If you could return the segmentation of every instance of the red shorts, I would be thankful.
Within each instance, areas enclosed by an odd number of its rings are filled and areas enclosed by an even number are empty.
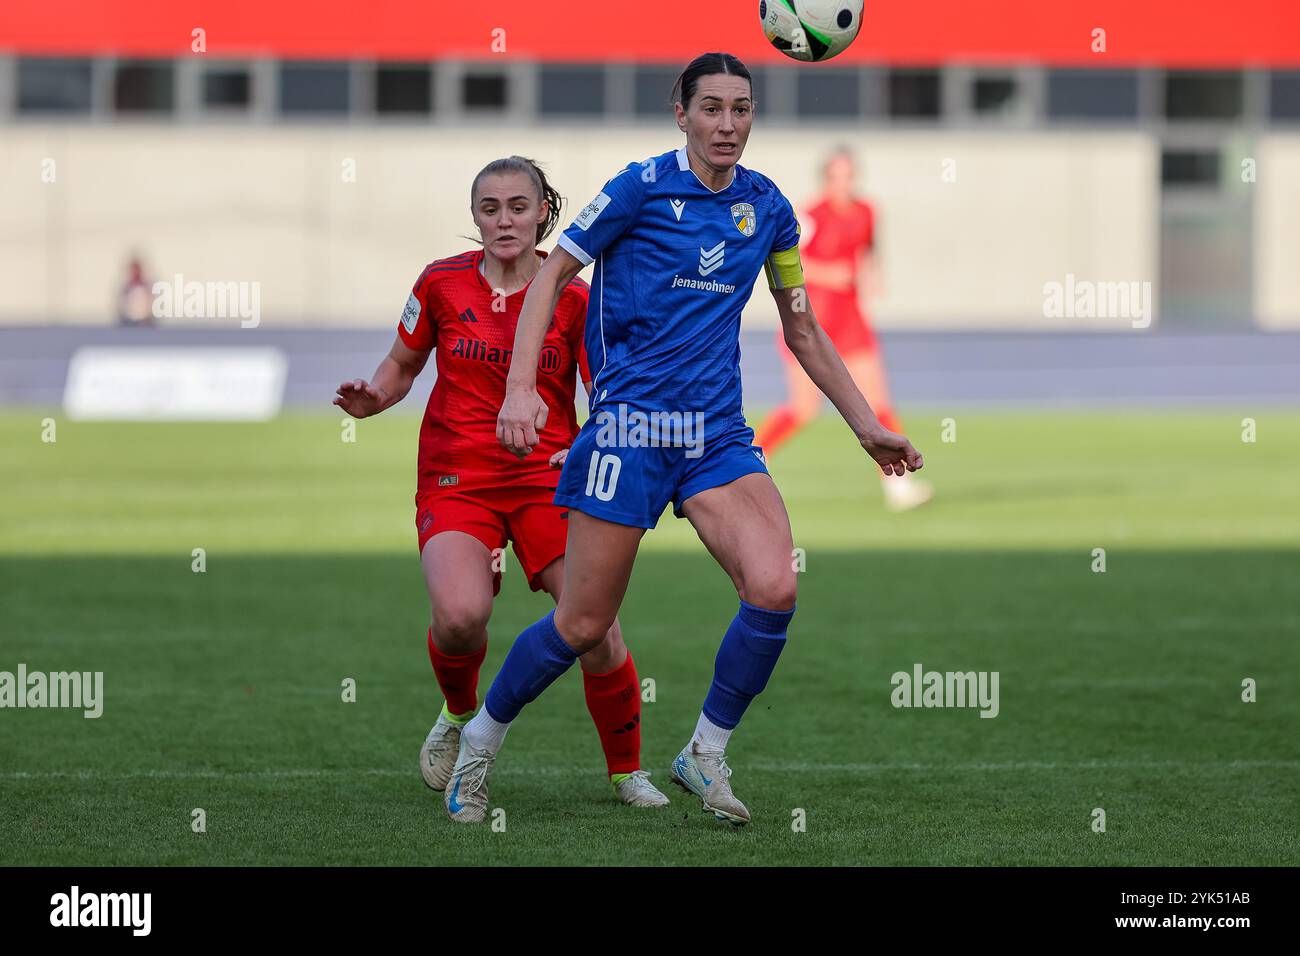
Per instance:
[[[878,340],[873,330],[858,308],[855,296],[810,289],[809,294],[818,322],[823,328],[841,356],[849,356],[855,353],[874,352],[878,347]],[[778,343],[782,356],[788,361],[795,361],[794,356],[785,345],[783,336],[778,332]]]
[[[442,532],[459,531],[473,536],[491,550],[502,549],[510,542],[532,590],[541,590],[540,573],[555,560],[565,554],[569,510],[553,504],[554,490],[542,487],[508,487],[465,492],[456,489],[422,488],[416,494],[416,525],[421,553],[428,539]],[[501,574],[497,571],[494,582],[494,594],[499,592]]]

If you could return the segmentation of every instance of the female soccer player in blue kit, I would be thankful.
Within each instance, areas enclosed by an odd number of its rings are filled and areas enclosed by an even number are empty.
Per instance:
[[[603,642],[625,594],[640,540],[671,500],[676,516],[689,519],[707,548],[733,580],[741,603],[716,655],[713,678],[694,735],[672,763],[672,780],[701,799],[703,809],[738,826],[750,821],[749,811],[732,793],[724,747],[752,699],[764,689],[784,645],[796,598],[792,535],[786,510],[742,413],[739,340],[740,316],[761,267],[776,300],[787,344],[814,383],[833,401],[865,450],[888,476],[918,470],[923,459],[906,438],[883,428],[814,316],[804,288],[798,250],[799,228],[791,204],[767,177],[738,165],[752,127],[753,107],[750,73],[734,55],[707,52],[688,64],[674,91],[676,123],[686,135],[685,147],[625,167],[576,218],[532,281],[522,307],[497,434],[503,445],[522,458],[534,452],[548,412],[535,387],[540,348],[559,293],[582,268],[595,262],[586,326],[586,347],[593,374],[591,415],[572,444],[554,500],[570,509],[564,586],[557,608],[523,631],[510,650],[478,714],[465,726],[444,804],[453,820],[479,823],[488,813],[488,776],[511,721],[582,654]]]

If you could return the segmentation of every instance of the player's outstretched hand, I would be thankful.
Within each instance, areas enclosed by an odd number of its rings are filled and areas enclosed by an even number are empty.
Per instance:
[[[342,407],[351,417],[359,419],[373,415],[383,410],[383,396],[374,386],[362,379],[341,383],[332,404]]]
[[[556,468],[562,467],[567,459],[569,449],[565,448],[553,454],[550,458],[548,463],[551,467]]]
[[[876,462],[886,476],[903,474],[921,469],[924,465],[922,456],[905,436],[894,433],[878,426],[874,432],[860,440],[863,448]]]
[[[514,389],[507,392],[498,416],[496,434],[499,442],[521,460],[531,453],[538,443],[538,433],[544,428],[548,414],[547,406],[534,389]]]

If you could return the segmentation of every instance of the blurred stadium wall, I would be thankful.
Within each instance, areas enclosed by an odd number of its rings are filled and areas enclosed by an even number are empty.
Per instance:
[[[106,306],[130,249],[142,248],[157,279],[259,280],[264,321],[339,325],[392,324],[411,284],[427,261],[471,247],[468,185],[479,168],[497,156],[518,152],[544,162],[570,205],[565,222],[625,163],[679,147],[680,133],[663,120],[655,128],[585,132],[526,128],[428,131],[372,129],[17,129],[4,149],[9,174],[0,176],[0,196],[7,222],[0,258],[0,311],[6,321],[106,321]],[[1156,269],[1158,157],[1152,141],[1136,134],[934,132],[801,134],[758,128],[743,161],[773,177],[792,198],[814,194],[820,153],[840,141],[853,146],[866,163],[868,188],[879,209],[881,255],[888,268],[888,294],[877,311],[883,321],[939,327],[1044,326],[1042,283],[1068,274],[1125,281],[1151,277]],[[43,157],[58,155],[64,185],[40,190],[16,170],[39,171]],[[745,319],[776,321],[770,296],[755,296]],[[943,162],[954,156],[957,183],[941,182]],[[1105,320],[1062,318],[1057,327],[1084,326]],[[1278,222],[1277,229],[1295,231],[1295,222]]]

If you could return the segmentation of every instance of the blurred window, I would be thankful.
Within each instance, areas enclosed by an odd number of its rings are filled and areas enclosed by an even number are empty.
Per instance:
[[[975,77],[971,89],[971,106],[974,113],[980,116],[992,116],[1009,115],[1016,111],[1019,94],[1019,87],[1015,79],[1010,76],[985,75]]]
[[[1273,119],[1280,120],[1300,120],[1300,72],[1274,72],[1271,77],[1270,88],[1270,112]]]
[[[287,114],[346,114],[350,107],[350,66],[345,62],[286,62],[279,65],[279,100],[280,110]]]
[[[1047,116],[1053,119],[1108,120],[1137,119],[1139,109],[1139,76],[1136,70],[1089,69],[1085,70],[1052,70],[1048,76],[1047,99]]]
[[[377,67],[375,75],[375,107],[377,112],[383,114],[427,114],[432,112],[432,70],[427,64],[389,64]]]
[[[115,111],[122,112],[163,113],[172,111],[174,103],[174,65],[169,62],[123,61],[116,65],[113,87]]]
[[[914,118],[939,117],[941,108],[940,75],[938,69],[895,69],[890,72],[888,81],[889,97],[889,115],[896,118]]]
[[[18,61],[17,79],[18,87],[18,111],[25,112],[89,113],[92,107],[93,68],[90,59],[51,59],[25,58]]]
[[[582,65],[564,64],[543,64],[540,68],[539,109],[542,115],[601,115],[605,112],[606,89],[605,68]]]
[[[506,107],[508,95],[508,79],[503,73],[495,72],[474,71],[465,74],[462,84],[462,105],[469,110],[501,110]]]
[[[679,69],[670,67],[640,66],[635,70],[635,109],[638,116],[658,116],[671,114],[671,100],[673,87],[680,73]]]
[[[1162,151],[1161,172],[1162,184],[1166,187],[1191,187],[1217,189],[1220,181],[1221,159],[1219,149],[1183,149],[1167,148]]]
[[[828,116],[832,117],[857,116],[861,111],[861,87],[859,70],[846,68],[823,67],[812,70],[801,69],[796,72],[797,92],[796,102],[798,114],[803,117]]]
[[[249,108],[252,101],[252,81],[251,70],[246,66],[234,65],[209,67],[202,75],[202,104],[205,109],[224,110],[240,110]]]
[[[1165,115],[1171,120],[1228,120],[1237,118],[1242,114],[1243,86],[1241,74],[1232,72],[1197,72],[1169,71],[1165,78]]]

